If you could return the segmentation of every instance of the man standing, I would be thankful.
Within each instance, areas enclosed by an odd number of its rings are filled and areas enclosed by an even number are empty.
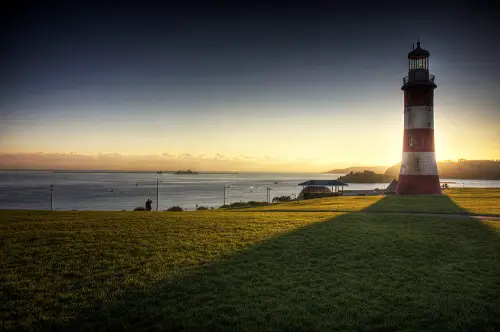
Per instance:
[[[151,205],[152,202],[149,198],[146,203],[146,209],[147,211],[151,211],[152,210]]]

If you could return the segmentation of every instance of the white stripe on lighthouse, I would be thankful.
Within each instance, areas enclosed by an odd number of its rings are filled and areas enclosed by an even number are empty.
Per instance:
[[[434,128],[433,106],[405,106],[404,121],[404,129]]]
[[[403,154],[401,166],[400,171],[400,175],[438,175],[437,165],[434,152],[404,152]]]

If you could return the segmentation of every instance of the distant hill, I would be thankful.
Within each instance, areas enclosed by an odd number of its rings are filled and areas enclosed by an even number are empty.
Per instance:
[[[388,168],[388,166],[354,166],[350,167],[341,169],[334,169],[326,172],[326,173],[341,174],[347,174],[351,172],[362,172],[366,170],[371,171],[377,173],[384,173]]]
[[[391,175],[383,174],[378,174],[372,171],[365,170],[362,172],[351,172],[345,175],[338,178],[338,180],[348,183],[384,183],[391,182],[395,177]]]
[[[441,178],[471,179],[500,180],[500,160],[472,160],[460,159],[456,161],[447,160],[445,161],[438,161],[438,171]],[[397,176],[399,175],[400,167],[400,163],[399,163],[388,168],[385,172],[386,175]]]

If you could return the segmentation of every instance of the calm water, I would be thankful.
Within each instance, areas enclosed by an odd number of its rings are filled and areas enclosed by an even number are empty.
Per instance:
[[[42,172],[16,172],[0,171],[0,209],[50,209],[50,184],[54,184],[53,201],[53,209],[58,210],[132,210],[138,206],[143,206],[149,197],[153,201],[152,208],[156,209],[156,179],[163,181],[159,185],[159,210],[175,205],[192,210],[198,205],[213,207],[222,206],[224,199],[224,186],[230,186],[226,191],[226,203],[254,200],[266,201],[266,187],[272,187],[271,197],[286,195],[293,197],[302,190],[298,183],[313,179],[335,179],[340,175],[332,174],[306,173],[256,173],[184,175],[145,173],[64,173]],[[452,181],[451,187],[500,187],[500,180],[464,180],[442,179],[442,181]],[[385,188],[388,183],[378,183],[374,184],[351,184],[348,189],[364,189]]]

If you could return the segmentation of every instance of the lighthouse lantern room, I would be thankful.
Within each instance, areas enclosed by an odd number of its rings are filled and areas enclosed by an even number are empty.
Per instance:
[[[434,91],[437,87],[434,75],[429,73],[429,59],[430,53],[420,47],[420,41],[417,41],[417,47],[408,53],[409,67],[408,76],[404,77],[402,89],[404,93],[404,126],[403,153],[398,184],[396,194],[403,195],[441,194],[441,190],[435,154],[434,133]]]

